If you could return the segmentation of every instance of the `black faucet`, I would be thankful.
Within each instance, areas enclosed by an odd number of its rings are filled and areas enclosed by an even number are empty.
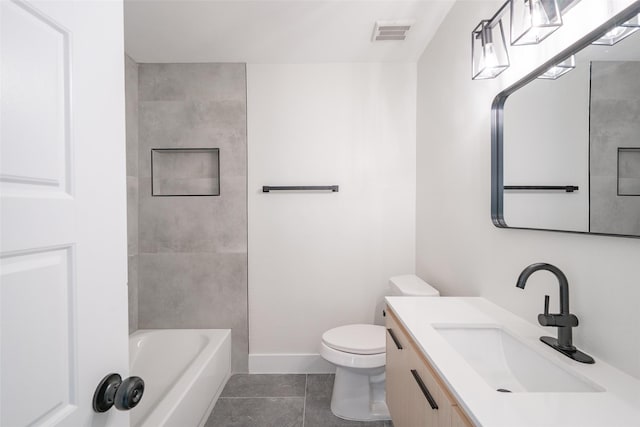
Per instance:
[[[578,326],[578,318],[569,312],[569,290],[567,278],[561,270],[555,266],[547,263],[536,263],[530,265],[523,270],[517,280],[516,286],[524,290],[528,278],[535,272],[541,270],[546,270],[554,274],[558,280],[560,289],[560,314],[549,314],[549,295],[545,295],[545,302],[544,313],[538,315],[538,320],[541,326],[553,326],[558,327],[558,338],[544,336],[540,337],[540,340],[563,354],[579,362],[594,364],[594,359],[590,356],[582,352],[575,347],[572,342],[572,327]]]

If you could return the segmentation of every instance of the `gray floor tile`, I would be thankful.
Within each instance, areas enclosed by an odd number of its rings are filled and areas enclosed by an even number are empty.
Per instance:
[[[307,397],[315,398],[326,397],[331,397],[332,393],[335,375],[331,374],[308,374],[307,379],[306,393]]]
[[[305,397],[305,391],[306,375],[302,374],[286,374],[282,375],[272,374],[237,374],[232,376],[226,385],[221,395],[223,397]]]
[[[344,420],[333,415],[330,409],[332,391],[335,376],[331,374],[317,374],[301,375],[295,374],[277,375],[235,374],[228,382],[205,427],[384,427],[394,427],[391,421],[360,422]]]
[[[204,427],[303,427],[303,419],[304,397],[294,397],[292,398],[222,398],[218,400],[211,416]]]

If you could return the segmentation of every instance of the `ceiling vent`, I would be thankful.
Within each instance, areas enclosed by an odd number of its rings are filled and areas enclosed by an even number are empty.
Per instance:
[[[403,20],[401,21],[376,21],[372,38],[372,41],[402,41],[406,39],[407,33],[415,21]]]

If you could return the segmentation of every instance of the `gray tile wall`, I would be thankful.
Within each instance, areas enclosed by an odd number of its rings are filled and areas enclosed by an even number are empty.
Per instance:
[[[640,62],[628,61],[620,62],[592,62],[590,117],[591,122],[590,137],[590,231],[597,232],[630,235],[640,235],[640,196],[617,196],[618,172],[618,147],[640,147],[640,119],[640,78]]]
[[[138,329],[138,224],[139,202],[138,189],[139,183],[138,174],[138,65],[129,56],[125,55],[125,88],[126,140],[127,199],[127,223],[128,245],[128,256],[129,334]]]
[[[244,64],[139,64],[139,148],[138,155],[139,177],[138,269],[139,285],[138,303],[140,328],[232,328],[233,372],[248,371],[247,258],[247,201],[246,178],[247,174],[246,105],[246,72]],[[151,148],[220,148],[220,196],[190,197],[151,197]]]

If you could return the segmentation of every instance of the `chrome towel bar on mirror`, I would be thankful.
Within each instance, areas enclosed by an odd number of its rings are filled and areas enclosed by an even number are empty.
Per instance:
[[[328,186],[263,186],[261,191],[265,193],[273,191],[324,191],[339,192],[339,185],[330,185]]]

